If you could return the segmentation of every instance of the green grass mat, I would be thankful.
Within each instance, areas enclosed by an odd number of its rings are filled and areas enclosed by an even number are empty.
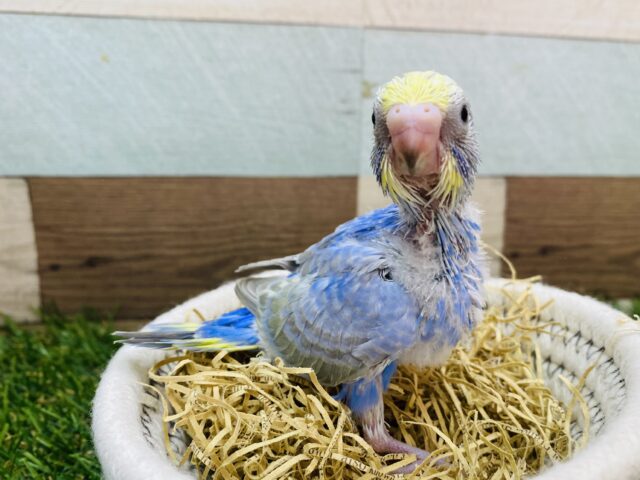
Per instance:
[[[43,314],[43,327],[22,328],[7,320],[5,326],[0,328],[0,479],[97,479],[101,478],[100,467],[91,442],[90,419],[91,403],[101,372],[116,349],[110,333],[114,328],[110,320],[90,312],[68,318],[53,311]]]

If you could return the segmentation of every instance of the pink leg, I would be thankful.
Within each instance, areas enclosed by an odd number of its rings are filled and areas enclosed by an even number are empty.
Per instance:
[[[383,454],[392,453],[397,453],[416,454],[416,461],[404,467],[394,470],[394,473],[407,474],[412,472],[428,457],[429,453],[428,451],[415,447],[409,445],[393,438],[385,430],[384,433],[374,437],[364,436],[367,441],[377,453]]]
[[[388,432],[384,424],[384,408],[382,397],[381,388],[378,388],[379,393],[377,401],[372,407],[361,413],[356,416],[361,425],[364,438],[378,454],[398,453],[407,454],[415,454],[417,458],[416,461],[406,466],[394,471],[394,473],[399,473],[403,474],[410,473],[428,457],[429,452],[409,445],[393,438]]]

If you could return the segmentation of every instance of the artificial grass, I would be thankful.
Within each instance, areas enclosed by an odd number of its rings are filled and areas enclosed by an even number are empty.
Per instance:
[[[614,308],[618,308],[628,315],[636,319],[640,318],[640,297],[630,299],[622,300],[614,300],[610,302]]]
[[[110,318],[89,311],[69,317],[52,310],[42,314],[43,327],[27,328],[14,324],[8,318],[0,331],[0,479],[97,479],[101,478],[101,470],[92,445],[90,425],[91,403],[101,372],[117,347],[113,343],[113,323]]]

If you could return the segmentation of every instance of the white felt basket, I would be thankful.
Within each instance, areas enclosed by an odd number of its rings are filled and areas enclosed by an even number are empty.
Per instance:
[[[597,365],[588,377],[582,392],[590,407],[591,423],[589,444],[566,462],[548,467],[534,478],[541,480],[604,480],[640,479],[640,328],[637,323],[614,309],[593,299],[544,285],[534,285],[533,294],[542,303],[552,299],[553,303],[542,312],[541,321],[556,321],[551,334],[539,337],[546,382],[557,398],[567,402],[571,394],[558,375],[563,375],[574,382],[590,365]],[[188,466],[179,469],[172,465],[164,447],[162,428],[162,406],[157,394],[143,385],[150,383],[146,371],[165,356],[163,352],[124,346],[115,355],[105,370],[94,399],[92,426],[96,451],[107,480],[151,479],[192,480],[196,478],[195,471]],[[233,290],[233,284],[226,285],[189,300],[155,319],[153,323],[178,322],[196,319],[195,309],[208,319],[240,306]],[[489,304],[500,305],[505,301],[504,290],[516,295],[525,285],[493,278],[486,284]],[[187,439],[176,433],[171,436],[172,447],[178,452],[184,452]],[[572,434],[579,436],[581,425],[578,421]]]

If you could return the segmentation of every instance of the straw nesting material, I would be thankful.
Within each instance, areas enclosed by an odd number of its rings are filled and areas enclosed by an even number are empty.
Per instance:
[[[536,351],[535,335],[544,335],[549,324],[540,323],[539,314],[543,308],[528,291],[519,298],[511,298],[508,308],[490,307],[466,344],[458,346],[445,366],[431,369],[400,367],[385,397],[385,412],[390,432],[394,437],[432,452],[431,456],[411,475],[392,474],[394,470],[415,460],[413,456],[394,455],[378,456],[358,433],[347,408],[320,385],[311,369],[286,367],[278,359],[272,365],[258,358],[250,360],[246,352],[230,354],[222,351],[213,357],[199,354],[169,358],[153,367],[148,375],[163,388],[165,407],[164,421],[168,428],[184,429],[192,441],[182,458],[174,458],[176,463],[193,462],[201,478],[274,480],[284,478],[357,479],[428,478],[449,479],[517,479],[568,457],[577,446],[569,433],[574,402],[582,408],[585,426],[581,442],[586,442],[588,435],[588,411],[577,387],[570,385],[574,398],[568,408],[555,399],[542,380],[541,356]],[[160,374],[159,368],[172,364],[170,374]]]

